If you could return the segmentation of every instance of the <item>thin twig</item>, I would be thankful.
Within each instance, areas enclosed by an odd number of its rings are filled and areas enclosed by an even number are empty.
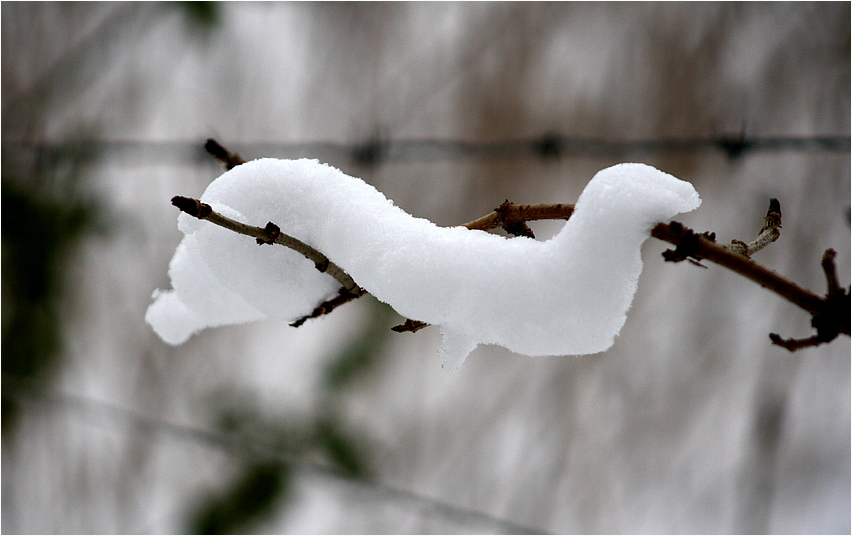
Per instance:
[[[750,257],[770,244],[780,238],[781,217],[780,201],[774,197],[770,201],[770,206],[764,219],[765,221],[763,228],[759,232],[757,238],[749,243],[738,240],[732,240],[731,244],[723,246],[745,256]]]
[[[215,139],[209,138],[206,142],[204,147],[207,152],[225,164],[227,170],[229,170],[237,166],[246,162],[239,154],[231,152],[216,141]]]
[[[837,295],[843,291],[839,283],[836,270],[836,266],[834,260],[836,256],[836,251],[832,249],[827,249],[822,257],[821,264],[826,278],[827,286],[827,296],[831,297]]]
[[[674,251],[670,250],[663,254],[667,261],[677,262],[687,257],[699,260],[706,260],[725,267],[745,277],[778,294],[794,304],[812,314],[820,313],[824,307],[824,299],[811,291],[800,286],[783,276],[743,255],[715,242],[712,234],[699,234],[675,221],[666,224],[660,223],[652,229],[651,236],[678,246]]]
[[[353,291],[345,287],[341,287],[336,296],[322,303],[309,314],[302,317],[291,323],[290,326],[295,327],[299,327],[307,320],[328,314],[338,307],[362,296],[367,293],[362,287],[356,287]]]
[[[785,339],[776,333],[770,333],[769,337],[772,343],[786,349],[791,352],[797,351],[806,348],[829,342],[835,338],[827,339],[817,334],[807,338],[799,339],[791,338]]]
[[[172,204],[188,214],[200,219],[205,220],[240,234],[255,238],[259,245],[276,243],[297,251],[313,262],[319,271],[327,273],[339,281],[345,290],[354,294],[360,292],[360,288],[351,277],[341,268],[329,260],[325,255],[309,245],[291,236],[280,232],[278,226],[270,222],[264,228],[248,225],[229,218],[213,210],[211,206],[196,199],[177,196],[172,199]]]
[[[531,232],[526,226],[526,222],[540,220],[568,219],[574,211],[574,204],[548,204],[516,205],[506,200],[492,212],[483,217],[462,225],[468,229],[487,230],[502,227],[507,233],[519,236],[530,236]],[[528,232],[517,232],[518,228],[526,228]]]

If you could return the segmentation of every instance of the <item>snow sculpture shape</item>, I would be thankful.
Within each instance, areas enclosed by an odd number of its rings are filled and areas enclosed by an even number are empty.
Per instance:
[[[497,344],[519,353],[534,356],[598,353],[609,348],[625,322],[642,268],[640,249],[655,224],[699,207],[700,197],[690,184],[644,164],[619,164],[596,173],[578,199],[572,216],[555,236],[545,242],[523,237],[508,238],[462,227],[444,228],[405,213],[371,185],[315,160],[260,159],[237,166],[210,184],[201,200],[226,216],[259,227],[272,220],[285,232],[315,247],[351,275],[359,285],[406,317],[439,326],[444,340],[440,352],[446,369],[456,369],[479,343]],[[145,319],[166,342],[179,345],[200,329],[270,317],[290,321],[310,313],[317,304],[335,295],[340,284],[326,274],[319,273],[312,262],[284,246],[258,246],[254,240],[182,213],[177,222],[185,236],[168,267],[174,291],[157,291]]]

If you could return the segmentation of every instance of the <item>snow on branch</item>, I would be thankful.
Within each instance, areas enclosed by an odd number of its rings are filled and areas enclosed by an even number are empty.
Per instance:
[[[780,202],[777,198],[772,198],[762,227],[755,239],[747,243],[740,240],[733,240],[727,245],[716,244],[715,233],[698,234],[675,221],[657,224],[651,231],[651,237],[676,245],[676,249],[663,252],[664,260],[671,262],[689,261],[698,266],[705,267],[698,261],[705,260],[725,267],[779,295],[812,315],[812,323],[818,334],[805,339],[784,339],[774,333],[769,335],[773,343],[792,351],[832,341],[840,334],[850,335],[850,294],[839,285],[834,264],[835,251],[829,248],[823,257],[822,264],[828,284],[828,293],[824,297],[802,287],[774,271],[752,260],[751,256],[779,238],[782,220]],[[511,233],[510,227],[520,225],[527,221],[543,219],[568,219],[573,211],[573,205],[566,204],[540,205],[514,205],[507,201],[493,212],[466,225],[485,230],[501,227]],[[425,326],[407,319],[404,324],[395,327],[395,331],[415,331]]]
[[[780,202],[772,200],[765,224],[754,241],[719,245],[711,233],[698,234],[677,222],[659,223],[697,207],[701,201],[691,185],[644,164],[620,164],[597,173],[575,204],[515,205],[506,201],[492,213],[460,227],[443,228],[405,213],[371,186],[317,161],[264,159],[247,162],[210,139],[206,149],[231,169],[210,185],[200,200],[175,196],[171,201],[183,211],[178,223],[185,236],[168,269],[174,290],[156,292],[145,318],[166,341],[177,345],[202,328],[269,317],[286,320],[296,327],[368,292],[409,318],[394,331],[414,331],[435,323],[444,335],[440,352],[446,369],[457,368],[478,344],[493,343],[526,355],[561,355],[597,353],[610,347],[624,323],[642,267],[640,248],[649,235],[677,246],[663,254],[668,262],[707,260],[725,266],[775,292],[813,314],[817,336],[799,341],[772,336],[773,342],[790,349],[831,341],[839,333],[849,334],[848,293],[839,287],[832,259],[823,263],[829,283],[829,295],[824,299],[751,260],[749,256],[778,238],[781,224]],[[535,241],[527,221],[562,218],[567,223],[551,240]],[[281,244],[286,248],[252,248],[240,235],[255,237],[257,244]],[[482,231],[499,227],[516,238],[505,238]],[[265,227],[256,227],[243,222],[270,221]],[[846,300],[845,321],[839,311]]]
[[[310,318],[315,318],[329,313],[339,306],[361,296],[365,293],[345,271],[331,261],[323,254],[309,245],[293,237],[281,232],[279,227],[271,221],[263,228],[248,225],[217,213],[211,206],[198,200],[179,196],[174,196],[171,203],[183,212],[199,219],[204,220],[240,234],[256,238],[257,245],[270,244],[278,244],[294,250],[313,262],[316,269],[321,273],[327,273],[341,283],[337,296],[324,301],[309,313],[293,321],[290,325],[297,328]]]
[[[324,254],[307,244],[293,237],[281,232],[280,228],[272,222],[268,222],[263,228],[245,224],[227,217],[213,210],[211,206],[198,200],[179,196],[174,196],[171,203],[184,212],[199,219],[207,221],[240,234],[255,238],[258,245],[269,244],[279,244],[294,250],[313,262],[318,272],[326,272],[340,282],[347,291],[353,292],[358,289],[357,285],[351,277],[338,266],[330,261]]]

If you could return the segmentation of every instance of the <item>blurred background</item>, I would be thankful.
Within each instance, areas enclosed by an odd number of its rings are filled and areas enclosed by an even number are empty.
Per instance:
[[[694,184],[704,200],[700,209],[678,219],[699,231],[713,230],[721,242],[755,237],[772,196],[780,199],[784,219],[781,238],[755,259],[822,295],[826,284],[818,262],[825,248],[836,248],[841,284],[850,280],[850,3],[2,3],[2,531],[6,533],[301,533],[736,532],[849,533],[850,527],[850,338],[794,353],[769,344],[768,332],[800,338],[812,334],[807,313],[722,267],[663,263],[664,243],[649,239],[643,250],[645,268],[626,324],[611,350],[594,356],[529,358],[495,347],[479,347],[454,374],[441,371],[436,328],[398,335],[388,329],[403,319],[369,297],[295,329],[274,321],[204,331],[179,348],[165,345],[142,320],[155,288],[169,288],[167,265],[180,239],[172,195],[198,197],[223,168],[202,149],[208,136],[246,157],[316,157],[366,180],[413,215],[451,226],[480,217],[501,203],[573,202],[595,171],[624,160],[647,162]],[[559,222],[533,224],[539,239],[554,234]]]

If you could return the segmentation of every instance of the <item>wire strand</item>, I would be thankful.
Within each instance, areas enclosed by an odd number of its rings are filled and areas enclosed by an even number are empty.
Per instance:
[[[687,138],[669,137],[630,140],[575,136],[547,133],[537,137],[489,141],[449,139],[393,139],[376,136],[353,143],[341,143],[329,141],[282,143],[265,143],[259,142],[239,143],[237,149],[248,158],[270,157],[287,158],[310,157],[352,162],[364,165],[379,165],[387,162],[424,161],[518,159],[527,158],[550,159],[575,156],[610,156],[644,154],[719,152],[732,159],[740,158],[753,153],[775,153],[850,152],[850,135],[790,136],[746,136],[742,134]],[[153,142],[133,140],[90,139],[79,142],[86,147],[97,149],[90,152],[97,157],[106,154],[123,158],[139,158],[145,162],[169,162],[185,160],[211,160],[204,148],[204,141]],[[2,150],[21,152],[40,159],[52,159],[67,153],[70,144],[40,141],[8,140],[2,142]]]

